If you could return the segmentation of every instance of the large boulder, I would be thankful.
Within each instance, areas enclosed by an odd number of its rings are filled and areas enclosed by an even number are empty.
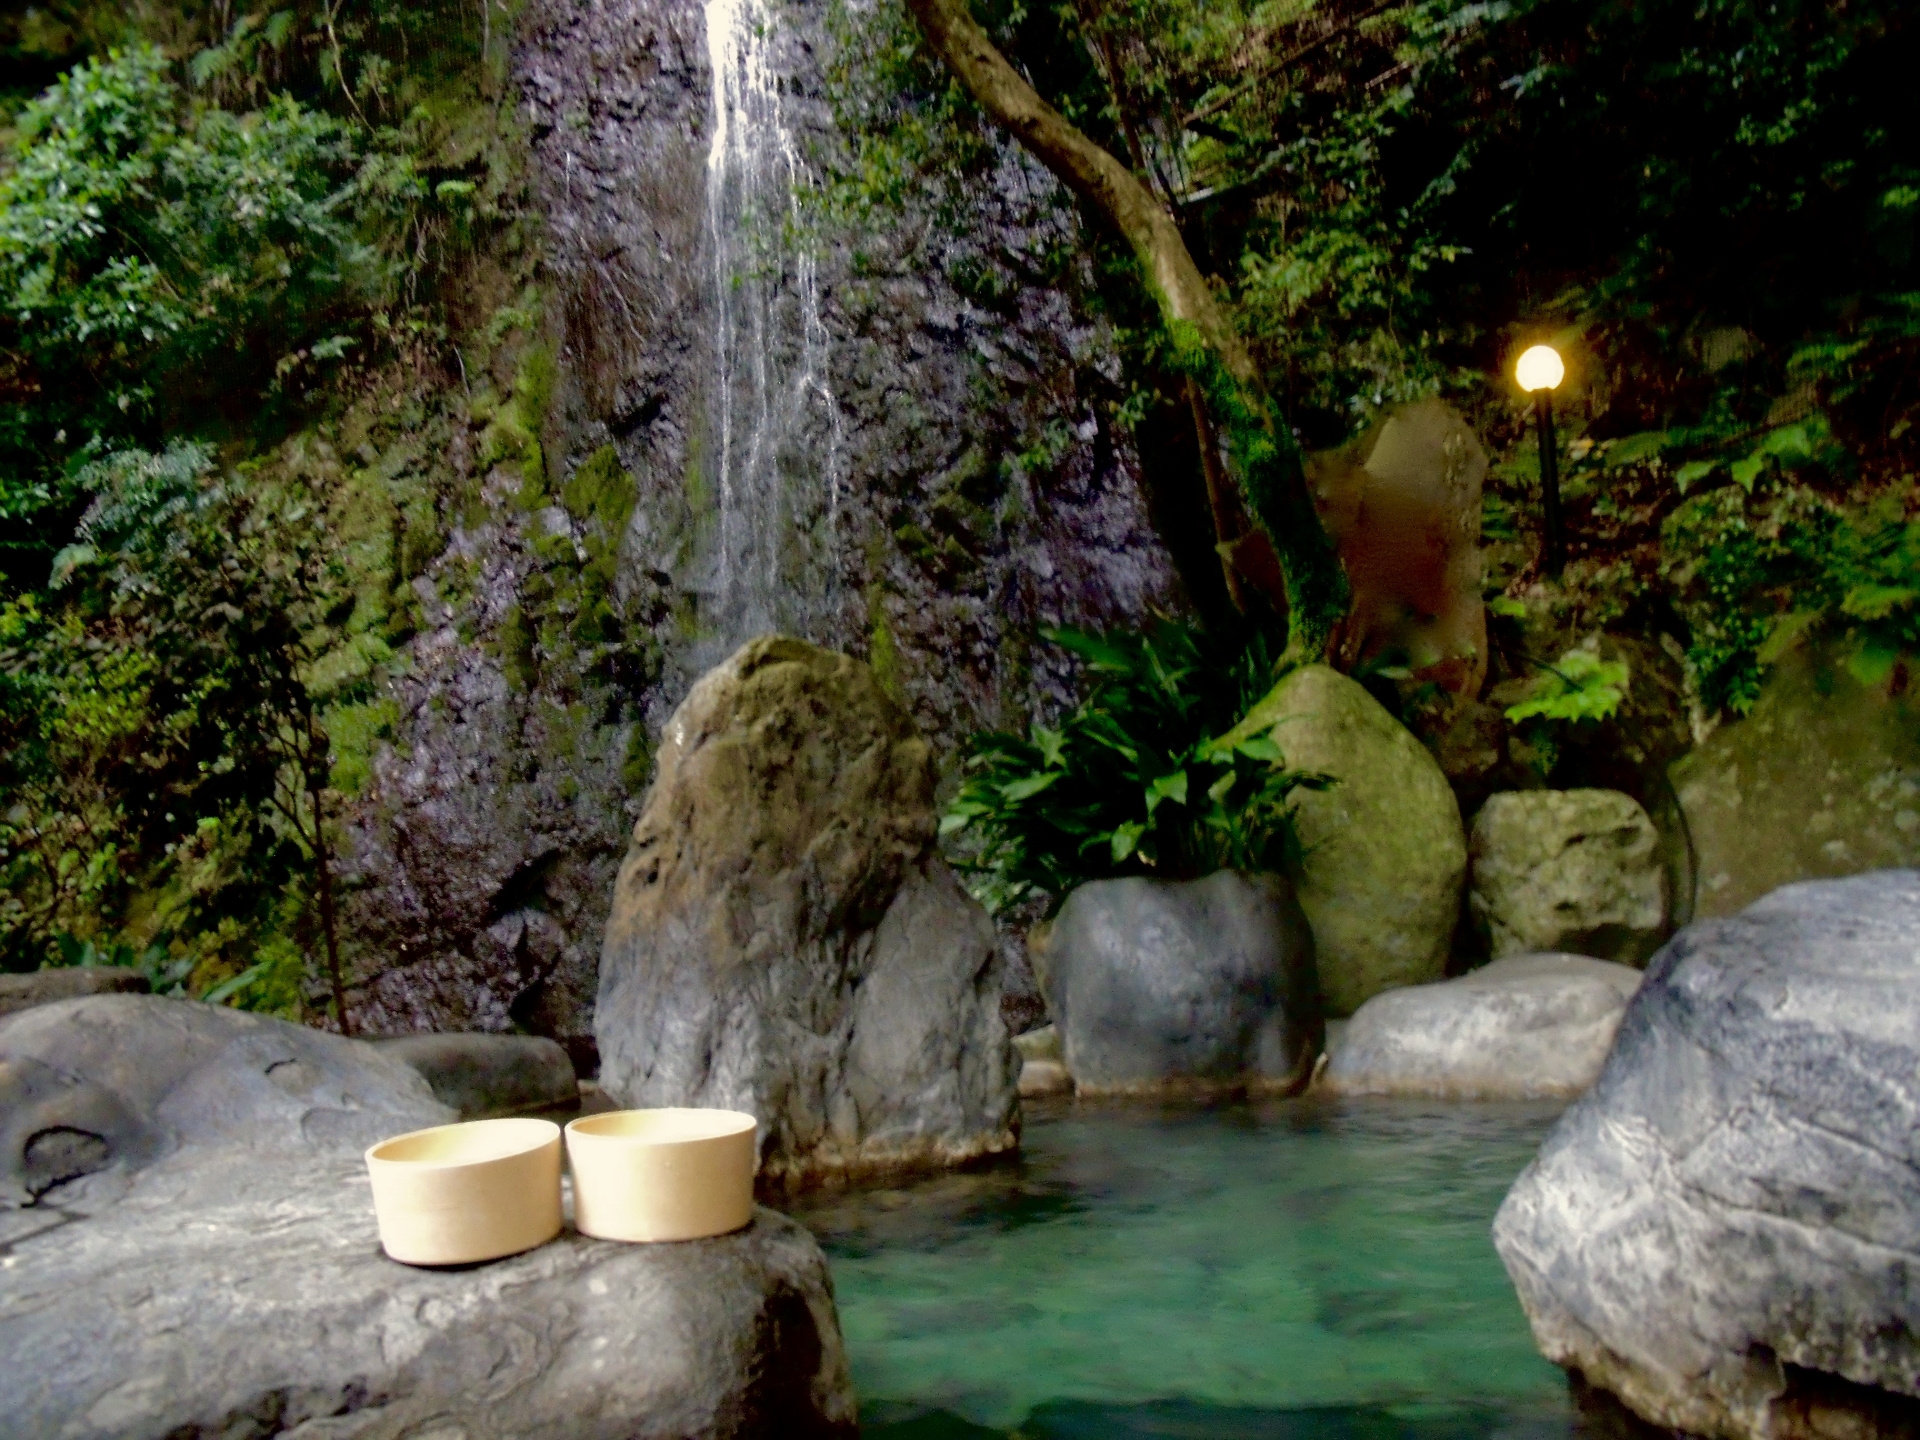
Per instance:
[[[1191,1087],[1244,1087],[1290,1093],[1305,1083],[1322,1041],[1311,933],[1285,879],[1221,871],[1197,881],[1175,882],[1135,877],[1089,883],[1076,888],[1031,948],[1077,1092],[1138,1092]]]
[[[1704,918],[1731,915],[1780,885],[1920,863],[1920,706],[1913,694],[1860,684],[1823,649],[1804,644],[1789,651],[1772,670],[1749,716],[1718,729],[1670,768],[1697,860],[1696,916]]]
[[[1422,1096],[1459,1099],[1571,1098],[1588,1088],[1599,1073],[1628,1002],[1643,977],[1633,968],[1577,955],[1541,954],[1504,958],[1453,980],[1389,991],[1372,998],[1352,1017],[1330,1049],[1320,1085],[1334,1094]]]
[[[1494,957],[1545,951],[1570,952],[1630,963],[1643,962],[1661,943],[1667,919],[1666,866],[1659,833],[1645,811],[1630,795],[1606,789],[1506,791],[1489,797],[1474,819],[1470,843],[1470,913]]]
[[[1327,790],[1296,794],[1298,834],[1307,853],[1298,898],[1312,928],[1323,996],[1329,1015],[1348,1016],[1374,995],[1395,986],[1433,982],[1443,976],[1459,917],[1467,847],[1458,805],[1444,775],[1426,749],[1356,682],[1321,664],[1292,670],[1253,708],[1227,739],[1270,731],[1290,767],[1330,775],[1337,783]]]
[[[12,1189],[0,1204],[7,1281],[0,1289],[0,1344],[8,1376],[0,1440],[323,1434],[333,1440],[398,1440],[402,1437],[847,1437],[855,1435],[855,1408],[824,1258],[805,1230],[765,1210],[737,1235],[680,1245],[621,1245],[572,1234],[519,1256],[479,1266],[427,1269],[395,1264],[381,1252],[360,1146],[380,1136],[452,1118],[415,1072],[376,1046],[182,1000],[105,996],[43,1007],[0,1023],[0,1083],[33,1090],[8,1096],[9,1155],[24,1103],[44,1139],[91,1135],[112,1168]]]
[[[1493,1235],[1544,1354],[1609,1389],[1651,1422],[1700,1434],[1777,1439],[1874,1433],[1874,1414],[1905,1407],[1909,1426],[1920,1408],[1920,1044],[1920,872],[1894,871],[1782,888],[1733,918],[1694,923],[1652,959],[1598,1082],[1563,1117],[1500,1208]]]
[[[991,923],[934,854],[933,765],[928,748],[863,664],[791,639],[755,640],[700,680],[666,726],[655,778],[619,876],[604,946],[596,1024],[603,1088],[627,1106],[700,1105],[740,1109],[759,1117],[762,1179],[788,1186],[829,1176],[953,1164],[1017,1145],[1017,1065],[1000,1011],[999,956]]]
[[[39,1210],[57,1187],[62,1209],[94,1208],[123,1193],[135,1173],[173,1155],[235,1148],[303,1155],[318,1146],[353,1152],[395,1133],[454,1120],[456,1113],[436,1101],[426,1081],[396,1057],[360,1041],[228,1008],[140,995],[102,995],[35,1007],[0,1021],[0,1205]]]

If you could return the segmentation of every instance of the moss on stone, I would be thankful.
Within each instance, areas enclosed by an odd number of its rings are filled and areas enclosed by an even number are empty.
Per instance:
[[[597,522],[602,534],[617,543],[624,531],[636,502],[636,489],[633,477],[620,464],[617,452],[611,444],[593,452],[575,468],[563,491],[563,503],[573,517],[584,524]]]
[[[903,707],[908,704],[902,682],[900,652],[886,614],[884,589],[877,584],[869,587],[866,598],[869,623],[869,648],[868,663],[883,692],[892,700]]]
[[[535,645],[536,631],[518,604],[510,608],[498,627],[497,638],[503,670],[510,684],[521,690],[531,689],[538,680],[538,663]]]
[[[326,722],[332,752],[331,787],[350,798],[362,793],[371,779],[374,758],[381,746],[392,741],[400,716],[399,703],[390,697],[382,697],[363,703],[338,706],[327,713]]]

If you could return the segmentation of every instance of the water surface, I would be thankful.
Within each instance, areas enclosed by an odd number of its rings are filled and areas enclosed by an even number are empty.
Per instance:
[[[867,1437],[878,1440],[1019,1435],[1029,1440],[1188,1440],[1476,1440],[1566,1436],[1579,1427],[1563,1373],[1539,1357],[1488,1234],[1493,1212],[1555,1117],[1553,1107],[1288,1101],[1197,1110],[1065,1104],[1029,1113],[1022,1161],[991,1170],[817,1200],[796,1213],[820,1235],[831,1261]]]

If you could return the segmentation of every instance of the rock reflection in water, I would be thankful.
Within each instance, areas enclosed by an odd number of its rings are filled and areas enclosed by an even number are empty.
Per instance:
[[[1055,1103],[1029,1113],[1025,1153],[1019,1162],[894,1188],[816,1197],[799,1212],[829,1251],[868,1436],[907,1440],[973,1436],[1271,1438],[1349,1440],[1563,1437],[1588,1430],[1560,1371],[1540,1358],[1487,1233],[1493,1211],[1555,1117],[1551,1106],[1288,1101],[1192,1109]]]

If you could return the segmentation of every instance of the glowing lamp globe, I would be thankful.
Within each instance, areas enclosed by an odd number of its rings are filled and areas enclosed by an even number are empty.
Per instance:
[[[1519,357],[1516,367],[1516,378],[1519,385],[1525,392],[1551,391],[1561,383],[1565,372],[1563,360],[1551,346],[1537,345],[1528,349]]]

